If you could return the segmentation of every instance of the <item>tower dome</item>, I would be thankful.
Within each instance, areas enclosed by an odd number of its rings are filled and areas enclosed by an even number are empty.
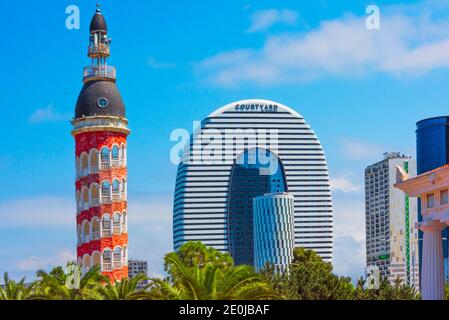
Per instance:
[[[76,104],[75,113],[75,118],[87,117],[104,115],[109,116],[116,116],[125,118],[125,107],[121,96],[115,83],[110,81],[88,81],[83,87],[80,93]]]
[[[100,9],[100,6],[97,2],[97,7],[96,11],[91,20],[90,25],[90,33],[93,34],[99,32],[105,34],[107,34],[107,24],[105,19]]]

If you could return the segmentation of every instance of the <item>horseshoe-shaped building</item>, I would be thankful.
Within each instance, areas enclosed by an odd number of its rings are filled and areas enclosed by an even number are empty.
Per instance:
[[[332,201],[327,164],[320,141],[301,115],[287,106],[272,101],[255,99],[235,102],[218,109],[201,122],[200,126],[192,135],[189,143],[186,147],[178,167],[173,212],[173,241],[175,251],[187,241],[200,241],[223,252],[229,252],[234,257],[236,264],[253,264],[253,248],[252,201],[254,197],[274,192],[287,192],[294,197],[294,232],[295,246],[314,250],[326,261],[331,261],[333,253],[333,218]]]

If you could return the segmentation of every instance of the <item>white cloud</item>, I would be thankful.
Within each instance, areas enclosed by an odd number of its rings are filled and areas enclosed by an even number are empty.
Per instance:
[[[75,238],[75,199],[50,196],[25,198],[0,202],[0,229],[3,233],[12,231],[7,229],[28,229],[27,233],[31,238],[35,233],[42,245],[33,248],[33,254],[24,259],[25,253],[19,260],[14,256],[9,257],[13,266],[20,271],[25,271],[21,275],[27,275],[31,280],[36,270],[40,268],[46,269],[59,265],[65,265],[67,261],[72,260],[76,255],[69,250],[61,250],[57,248],[61,242],[68,243],[73,242],[73,251],[76,247]],[[128,206],[129,254],[130,258],[144,259],[148,261],[150,274],[160,276],[163,272],[163,258],[165,254],[172,251],[172,194],[151,194],[144,197],[136,197],[130,196]],[[56,230],[68,230],[65,239],[55,239],[55,232],[41,233],[43,228],[52,228]],[[0,260],[0,270],[9,268],[5,263]],[[14,234],[9,234],[8,239],[14,240]],[[57,253],[53,256],[48,255],[48,251]],[[11,254],[7,252],[3,255],[5,259]]]
[[[381,30],[368,30],[365,25],[365,16],[345,16],[339,19],[324,21],[316,28],[306,32],[269,36],[262,47],[258,49],[243,48],[220,53],[205,59],[197,64],[198,75],[207,82],[217,85],[232,87],[246,82],[258,85],[268,85],[289,82],[309,81],[326,76],[341,77],[360,77],[370,73],[384,73],[396,76],[418,76],[435,69],[449,67],[449,20],[446,14],[438,10],[429,3],[427,12],[422,12],[406,15],[401,11],[392,7],[381,8]]]
[[[343,195],[338,197],[334,197],[333,209],[334,223],[334,234],[337,236],[346,236],[351,237],[357,241],[365,241],[365,209],[364,196],[349,195]]]
[[[356,283],[357,279],[363,276],[366,262],[365,259],[365,249],[364,242],[358,241],[351,237],[347,236],[336,236],[334,243],[334,255],[333,264],[335,273],[341,276],[348,276],[352,278],[353,283]]]
[[[334,192],[353,193],[360,191],[361,187],[358,185],[349,180],[348,178],[344,177],[340,177],[336,178],[331,178],[330,182],[331,188]]]
[[[43,197],[25,198],[0,202],[0,229],[7,228],[30,228],[53,227],[62,227],[73,226],[75,217],[75,200],[67,198],[48,196],[41,196]]]
[[[380,157],[386,150],[383,146],[365,141],[353,139],[346,138],[341,141],[343,155],[347,158],[358,160],[369,159],[375,159]]]
[[[159,62],[153,57],[149,57],[151,58],[148,58],[148,64],[151,68],[156,69],[166,69],[175,68],[177,64],[173,63],[169,63]]]
[[[173,251],[172,240],[172,194],[152,194],[145,197],[134,198],[130,197],[128,205],[129,217],[129,258],[143,259],[148,261],[150,275],[159,277],[163,272],[163,257],[169,252]]]
[[[334,197],[334,251],[333,260],[334,270],[337,274],[351,277],[354,281],[358,278],[363,275],[365,264],[365,212],[363,196],[349,195],[340,194]]]
[[[65,114],[59,113],[55,111],[52,105],[49,105],[49,106],[35,110],[30,116],[28,120],[29,123],[37,123],[52,122],[67,121],[71,118],[69,114]]]
[[[30,271],[34,272],[40,269],[44,269],[44,270],[58,266],[66,266],[67,262],[76,260],[76,256],[73,250],[66,249],[64,250],[58,251],[55,255],[51,256],[31,256],[21,261],[17,262],[17,269],[20,271]]]
[[[280,24],[292,26],[296,25],[298,18],[297,12],[291,10],[283,9],[280,10],[276,9],[269,9],[267,10],[261,10],[254,13],[251,17],[251,25],[247,32],[257,32],[266,30],[270,28],[276,24]]]

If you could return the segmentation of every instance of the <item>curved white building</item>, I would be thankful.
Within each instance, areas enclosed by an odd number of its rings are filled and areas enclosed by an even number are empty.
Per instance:
[[[175,251],[186,241],[201,241],[206,245],[232,254],[237,263],[251,263],[250,258],[253,254],[252,197],[274,192],[289,192],[294,198],[294,223],[295,245],[314,250],[327,261],[331,261],[333,250],[333,220],[331,195],[327,165],[322,147],[317,137],[300,114],[286,106],[272,101],[262,100],[244,100],[229,104],[214,112],[201,122],[201,126],[194,134],[178,168],[174,201],[173,228],[173,238]],[[257,164],[242,165],[239,159],[244,158],[251,163],[255,156]],[[246,252],[248,257],[235,258]],[[254,175],[254,170],[259,170],[260,174]],[[273,163],[273,159],[277,159],[278,163]]]

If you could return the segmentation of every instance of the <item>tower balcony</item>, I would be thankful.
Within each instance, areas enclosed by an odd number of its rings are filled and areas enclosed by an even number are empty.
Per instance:
[[[88,56],[92,58],[105,57],[109,57],[110,55],[110,49],[109,45],[105,44],[93,44],[88,47]]]
[[[95,65],[91,66],[88,66],[84,68],[83,75],[83,80],[85,83],[92,80],[96,80],[107,79],[115,81],[116,79],[116,71],[115,67],[106,65]]]

